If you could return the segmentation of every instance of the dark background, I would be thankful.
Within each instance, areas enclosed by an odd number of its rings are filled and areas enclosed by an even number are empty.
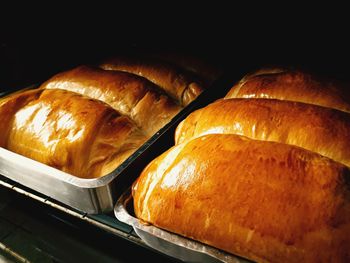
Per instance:
[[[298,14],[285,17],[282,12],[278,17],[269,18],[269,14],[261,14],[257,17],[248,12],[245,17],[238,16],[233,12],[223,20],[215,10],[202,14],[197,12],[196,17],[190,12],[171,16],[137,13],[133,12],[131,16],[116,12],[114,17],[98,18],[89,22],[77,17],[71,22],[62,20],[56,21],[56,16],[40,18],[39,22],[32,22],[30,18],[16,25],[5,26],[0,35],[0,91],[22,87],[34,83],[39,83],[60,71],[83,63],[94,63],[123,50],[130,51],[136,50],[167,51],[190,53],[204,58],[214,63],[222,65],[227,72],[238,70],[249,70],[266,65],[290,65],[310,69],[321,73],[339,78],[348,79],[350,51],[348,37],[349,29],[346,21],[330,19],[326,14],[321,20],[317,20],[310,14],[302,19]]]

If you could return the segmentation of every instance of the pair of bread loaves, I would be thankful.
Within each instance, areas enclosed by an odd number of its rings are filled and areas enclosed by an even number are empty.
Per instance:
[[[177,128],[175,136],[176,145],[150,163],[133,186],[134,207],[137,217],[154,225],[258,262],[350,262],[350,123],[348,90],[343,86],[330,82],[322,82],[316,77],[302,71],[274,70],[263,70],[247,76],[230,90],[226,97],[190,114]]]
[[[16,93],[1,99],[0,104],[0,127],[3,132],[0,136],[0,146],[79,177],[88,178],[100,177],[107,174],[115,169],[148,139],[167,123],[184,107],[197,97],[203,89],[202,84],[190,73],[171,63],[158,60],[138,60],[137,66],[132,58],[115,58],[112,62],[108,62],[108,70],[104,70],[106,63],[102,63],[99,67],[83,66],[58,74],[44,83],[37,89]],[[122,68],[118,61],[123,61]]]

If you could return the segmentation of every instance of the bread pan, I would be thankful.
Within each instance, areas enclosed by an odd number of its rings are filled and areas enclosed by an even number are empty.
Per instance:
[[[189,114],[193,111],[223,96],[241,74],[236,72],[238,74],[230,74],[224,75],[216,81],[195,100],[180,112],[165,126],[154,135],[133,154],[112,172],[100,178],[88,179],[79,178],[20,155],[0,147],[0,174],[16,182],[41,193],[85,213],[92,214],[106,213],[111,212],[117,199],[131,184],[137,177],[148,163],[174,144],[174,132],[178,124]]]
[[[245,263],[252,262],[242,258],[225,252],[210,246],[169,232],[143,222],[136,218],[133,214],[133,199],[130,192],[130,188],[121,195],[116,204],[114,210],[114,214],[118,220],[133,227],[138,236],[149,246],[163,253],[186,262],[208,262],[212,263],[216,262],[239,263]]]

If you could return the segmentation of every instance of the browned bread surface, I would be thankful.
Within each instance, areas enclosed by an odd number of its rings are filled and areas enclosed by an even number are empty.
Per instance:
[[[63,89],[79,93],[95,99],[100,100],[108,104],[121,113],[130,117],[141,128],[150,136],[155,133],[172,119],[182,108],[177,103],[157,86],[145,79],[136,75],[124,72],[116,71],[108,71],[87,66],[81,66],[76,68],[56,75],[40,86],[47,89]]]
[[[42,91],[34,90],[23,91],[25,92],[15,93],[2,98],[0,98],[0,147],[4,147],[7,143],[9,133],[11,129],[11,124],[14,114],[23,107],[31,101],[37,99],[40,95]]]
[[[147,138],[141,130],[137,128],[133,121],[127,117],[121,115],[105,103],[71,92],[57,89],[47,90],[40,89],[15,95],[6,99],[0,106],[0,118],[5,126],[9,127],[7,134],[2,134],[2,142],[1,146],[13,151],[79,177],[90,178],[99,177],[109,173],[137,149]]]
[[[344,164],[350,167],[350,114],[336,110],[309,104],[271,99],[224,99],[215,102],[190,114],[177,128],[175,136],[176,143],[187,141],[205,134],[210,134],[214,133],[223,134],[236,134],[246,136],[253,139],[278,142],[298,146],[307,149],[325,156]]]
[[[263,69],[258,71],[254,74],[250,74],[245,77],[238,83],[227,93],[226,98],[270,98],[275,99],[295,101],[313,104],[336,109],[341,110],[346,112],[350,112],[350,87],[347,87],[345,84],[333,81],[323,79],[315,75],[296,70],[272,69]]]
[[[109,60],[100,65],[101,68],[108,70],[116,70],[128,72],[144,77],[157,85],[178,101],[180,105],[185,106],[194,100],[203,90],[202,84],[192,75],[178,67],[172,64],[154,59],[123,57],[120,56]]]
[[[145,169],[134,186],[133,191],[135,213],[142,220],[168,230],[259,262],[350,262],[350,174],[348,168],[318,154],[285,144],[252,140],[235,135],[215,134],[200,137],[174,147],[150,163]]]
[[[219,66],[215,66],[200,58],[192,55],[187,54],[183,54],[171,52],[159,52],[149,55],[153,58],[159,59],[176,65],[198,76],[205,81],[206,84],[209,85],[213,83],[222,73],[222,71]]]

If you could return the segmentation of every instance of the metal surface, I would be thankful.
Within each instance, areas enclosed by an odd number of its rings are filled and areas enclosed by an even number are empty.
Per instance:
[[[239,263],[247,263],[251,261],[232,255],[215,248],[169,232],[153,226],[143,223],[132,215],[133,211],[132,204],[132,198],[129,189],[120,197],[115,206],[114,211],[116,218],[121,221],[132,226],[135,231],[146,244],[155,249],[170,256],[180,259],[187,262],[216,262]]]
[[[171,137],[163,137],[174,133],[174,129],[190,108],[186,108],[177,115],[177,120],[171,122],[154,135],[133,154],[112,172],[102,177],[90,179],[79,178],[49,166],[0,147],[0,174],[23,185],[50,197],[83,212],[90,214],[95,214],[106,213],[112,211],[119,193],[123,192],[136,178],[134,174],[137,174],[153,159],[172,145]],[[121,179],[116,181],[117,177],[122,177]],[[162,140],[158,139],[163,136]]]
[[[53,200],[48,200],[45,196],[23,187],[5,177],[0,176],[0,262],[11,260],[10,262],[107,262],[138,262],[141,257],[147,262],[177,262],[169,257],[153,250],[142,241],[135,233],[132,227],[117,220],[113,214],[87,215],[71,209],[67,206],[59,204]]]
[[[112,209],[114,201],[113,198],[113,190],[110,183],[114,177],[113,174],[101,178],[93,179],[84,179],[76,177],[53,168],[41,163],[4,149],[0,147],[0,174],[33,189],[82,211],[89,213],[97,213],[109,211]]]
[[[106,213],[112,211],[117,198],[115,183],[115,178],[124,173],[124,170],[137,158],[141,155],[145,156],[144,153],[158,138],[162,134],[174,124],[172,121],[153,136],[145,143],[132,155],[113,171],[109,174],[99,178],[87,179],[76,177],[44,164],[15,153],[0,147],[0,174],[23,185],[48,196],[83,212],[90,214],[95,214]],[[140,167],[157,155],[161,152],[154,151],[149,157],[141,162],[138,169],[140,170],[144,167]],[[121,180],[119,188],[123,189],[123,187],[129,184],[135,178],[131,178],[127,180]],[[34,85],[25,89],[37,87]],[[183,111],[179,113],[181,117]],[[162,146],[157,148],[161,150]]]
[[[29,190],[24,189],[20,186],[8,179],[0,176],[0,185],[13,190],[19,193],[29,197],[35,200],[45,204],[61,211],[95,226],[113,234],[127,239],[132,241],[140,245],[144,246],[143,241],[131,235],[132,229],[127,228],[114,218],[106,215],[87,215],[89,214],[73,210],[68,207],[59,204],[52,200],[47,197],[38,195]]]
[[[211,88],[205,91],[194,101],[182,110],[166,125],[154,135],[133,154],[111,173],[100,178],[88,179],[79,178],[66,173],[41,163],[10,151],[0,147],[0,174],[23,185],[50,197],[83,212],[90,214],[94,214],[107,213],[112,211],[117,199],[131,184],[149,162],[173,145],[173,136],[176,126],[189,114],[193,111],[204,106],[213,101],[223,96],[236,80],[240,77],[240,73],[221,77],[213,83]]]

